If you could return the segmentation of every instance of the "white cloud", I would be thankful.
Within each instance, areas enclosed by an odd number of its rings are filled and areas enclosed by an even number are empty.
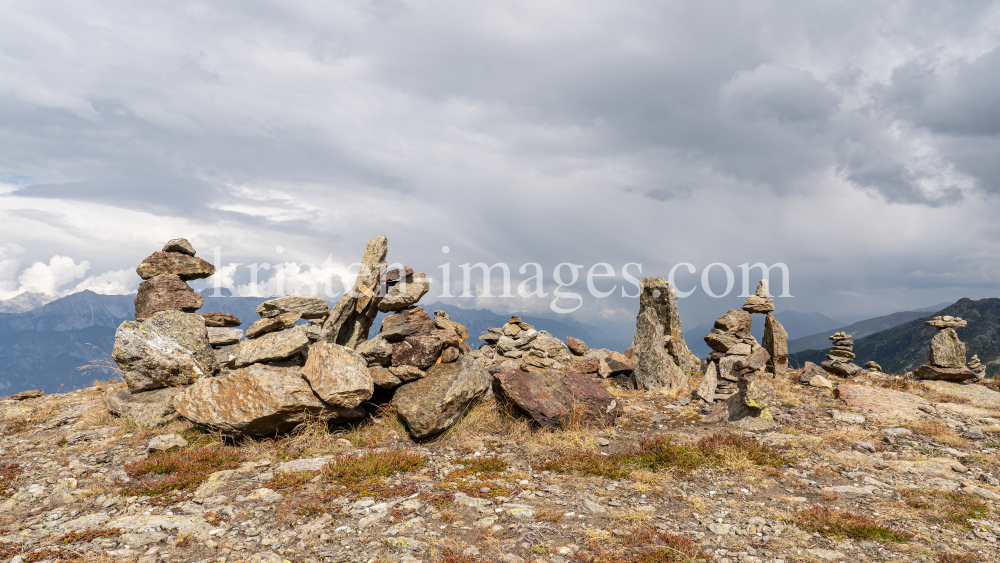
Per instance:
[[[97,276],[92,276],[87,278],[78,284],[70,293],[79,292],[85,290],[89,290],[99,294],[114,295],[128,294],[136,290],[138,285],[138,281],[134,270],[124,269],[105,272]]]
[[[338,264],[325,263],[320,266],[287,262],[271,267],[274,273],[265,280],[261,279],[266,270],[258,271],[258,280],[256,284],[251,283],[240,285],[237,291],[244,296],[266,297],[274,295],[303,295],[318,296],[330,300],[336,300],[344,290],[344,279],[351,279],[352,283],[357,274],[351,275],[347,269]]]
[[[48,264],[41,262],[36,262],[22,272],[18,278],[19,286],[19,291],[27,291],[55,296],[60,294],[60,288],[71,281],[82,278],[90,267],[88,260],[77,263],[70,257],[55,255],[50,260]]]

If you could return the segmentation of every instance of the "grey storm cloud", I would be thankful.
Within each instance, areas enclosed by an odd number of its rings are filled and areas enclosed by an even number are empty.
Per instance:
[[[935,287],[953,297],[988,291],[995,272],[955,249],[983,244],[992,253],[1000,172],[1000,52],[998,3],[850,2],[823,4],[792,2],[510,2],[498,3],[379,1],[303,2],[182,2],[160,6],[114,1],[88,6],[71,2],[9,3],[0,9],[0,212],[5,219],[0,235],[28,250],[20,262],[69,254],[103,269],[129,269],[152,242],[180,230],[210,246],[226,246],[232,261],[354,259],[365,240],[381,231],[390,236],[391,255],[432,271],[440,262],[506,262],[543,264],[613,262],[618,272],[627,261],[644,263],[643,275],[663,274],[675,264],[786,262],[795,273],[795,309],[921,306]],[[721,303],[702,296],[685,301],[700,316],[716,315]],[[919,225],[960,223],[963,228],[946,241]]]

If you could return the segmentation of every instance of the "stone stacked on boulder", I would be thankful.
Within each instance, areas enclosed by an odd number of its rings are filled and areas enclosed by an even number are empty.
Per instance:
[[[701,361],[688,349],[685,341],[680,316],[677,309],[677,298],[671,283],[662,277],[647,277],[641,279],[639,311],[636,323],[636,331],[632,347],[635,363],[632,378],[638,388],[667,392],[686,387],[689,374],[699,373]]]
[[[882,373],[882,368],[877,362],[873,361],[868,361],[864,367],[871,373],[878,373],[878,374]]]
[[[861,372],[861,368],[852,362],[855,357],[853,350],[854,341],[850,340],[851,336],[842,331],[840,331],[829,337],[833,342],[833,347],[829,352],[827,356],[827,360],[820,364],[826,372],[832,375],[843,377],[853,377]]]
[[[387,238],[383,233],[368,242],[361,263],[361,267],[353,288],[345,293],[331,310],[320,332],[320,337],[326,341],[354,348],[368,339],[370,329],[379,310],[379,305],[385,295],[383,281],[387,272]]]
[[[166,244],[161,251],[154,253],[142,261],[135,271],[144,281],[140,284],[135,304],[135,320],[141,322],[161,311],[178,311],[192,314],[201,307],[204,298],[192,290],[186,282],[211,276],[215,271],[214,266],[202,259],[196,257],[196,252],[191,244],[185,239],[173,239]]]
[[[742,308],[745,312],[752,313],[766,314],[774,311],[775,307],[769,293],[768,280],[761,280],[754,295],[749,297],[745,302]]]
[[[980,375],[966,366],[966,347],[961,341],[955,329],[967,326],[967,322],[961,318],[949,316],[937,316],[923,324],[934,327],[938,330],[930,343],[929,364],[921,366],[914,371],[914,377],[922,379],[952,381],[958,382],[965,381],[977,381],[981,379]]]

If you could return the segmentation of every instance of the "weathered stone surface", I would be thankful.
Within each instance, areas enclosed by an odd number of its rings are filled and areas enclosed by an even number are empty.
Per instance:
[[[292,357],[307,349],[310,343],[306,333],[308,327],[301,325],[280,331],[268,333],[257,338],[245,340],[241,342],[238,353],[233,365],[238,368],[247,366],[256,363],[272,362]]]
[[[579,358],[575,358],[566,361],[565,363],[568,367],[568,370],[586,374],[591,374],[598,373],[600,361],[600,359]]]
[[[235,361],[239,351],[240,345],[236,344],[215,349],[214,352],[217,366],[221,367],[230,368],[235,367]]]
[[[808,384],[814,377],[818,376],[826,378],[827,372],[813,362],[806,361],[804,365],[803,373],[799,377],[799,382]]]
[[[737,381],[737,373],[733,366],[744,357],[739,356],[725,356],[719,362],[719,378],[733,382]]]
[[[491,377],[489,372],[468,355],[462,355],[456,362],[445,364],[436,364],[429,369],[426,377],[404,385],[398,388],[391,403],[406,423],[412,435],[419,440],[437,434],[452,426],[473,404],[481,399],[491,387]]]
[[[221,328],[236,327],[240,326],[242,324],[238,318],[231,314],[220,312],[210,312],[206,313],[197,313],[204,318],[207,327],[217,327]]]
[[[982,408],[1000,410],[1000,392],[994,391],[981,385],[968,384],[940,381],[922,381],[921,385],[925,388],[945,396]]]
[[[303,319],[322,319],[329,314],[329,305],[324,299],[314,296],[285,296],[264,302],[257,307],[256,311],[263,319],[291,313],[298,313]]]
[[[433,322],[422,307],[412,307],[397,312],[384,318],[379,335],[389,342],[398,342],[409,336],[426,335],[435,327]]]
[[[710,404],[714,402],[716,388],[718,384],[718,369],[715,362],[709,362],[706,368],[706,371],[701,383],[694,394]]]
[[[822,375],[814,375],[808,382],[809,386],[820,388],[832,388],[835,386],[827,378]]]
[[[153,437],[147,446],[147,451],[166,451],[175,448],[182,448],[188,446],[188,441],[178,434],[167,434]]]
[[[104,397],[104,404],[112,414],[124,418],[129,418],[142,428],[152,428],[172,421],[177,418],[177,414],[170,401],[184,390],[180,387],[170,387],[136,393],[125,390]]]
[[[780,322],[778,322],[772,314],[768,313],[765,320],[765,329],[763,339],[763,346],[768,352],[770,356],[768,363],[768,371],[778,377],[783,377],[787,374],[788,352],[788,335]]]
[[[832,356],[834,358],[844,358],[847,360],[851,360],[855,358],[855,354],[852,352],[844,350],[834,348],[829,351],[829,356]]]
[[[913,373],[916,378],[921,379],[958,382],[974,380],[978,380],[978,374],[964,366],[956,367],[940,367],[932,365],[924,365],[917,368]]]
[[[750,344],[743,342],[739,342],[733,345],[725,354],[728,355],[748,356],[752,353],[753,349]]]
[[[395,268],[386,271],[384,278],[388,286],[389,285],[396,284],[415,275],[412,269],[405,266],[401,268]]]
[[[934,366],[946,368],[963,368],[966,364],[966,347],[960,340],[957,334],[953,328],[945,328],[937,331],[930,343],[930,363]]]
[[[324,342],[316,342],[309,347],[308,358],[301,371],[302,375],[309,383],[316,395],[323,401],[335,407],[354,408],[371,398],[374,390],[373,380],[367,368],[367,362],[359,353],[340,345]]]
[[[380,335],[376,336],[360,344],[356,347],[356,351],[368,362],[368,365],[377,365],[387,367],[390,365],[392,356],[393,346]]]
[[[751,336],[752,318],[750,314],[744,311],[737,309],[729,311],[718,318],[714,325],[714,328],[720,330],[724,333],[735,336],[740,339]]]
[[[568,346],[561,340],[552,335],[546,331],[536,331],[532,328],[523,332],[515,342],[517,347],[521,348],[526,345],[531,349],[544,353],[548,358],[567,358],[574,357]]]
[[[188,281],[210,277],[215,273],[215,267],[211,264],[200,258],[190,255],[177,252],[162,252],[155,252],[144,260],[136,269],[137,274],[144,280],[149,280],[159,275],[168,274],[178,275],[181,280]]]
[[[852,377],[858,374],[862,371],[860,367],[855,364],[843,361],[842,357],[840,362],[830,359],[821,363],[821,367],[830,374],[842,377]]]
[[[702,418],[703,423],[726,422],[747,430],[761,430],[771,428],[776,425],[770,412],[770,403],[775,391],[769,381],[771,378],[762,371],[758,371],[739,378],[737,392],[715,407],[712,412]]]
[[[301,374],[299,368],[286,368],[262,365],[254,365],[219,377],[202,379],[174,398],[173,405],[179,414],[199,426],[228,436],[271,436],[287,432],[306,420],[319,419],[338,423],[361,419],[364,415],[364,410],[332,407],[320,401]]]
[[[217,370],[214,353],[209,343],[204,320],[201,316],[173,311],[163,311],[142,322],[126,321],[117,330],[112,356],[122,371],[123,378],[132,392],[136,392],[164,387],[190,384],[202,377],[211,377]]]
[[[378,305],[382,298],[380,284],[380,279],[387,266],[385,260],[387,252],[387,238],[381,234],[368,242],[362,261],[358,276],[352,289],[344,294],[335,306],[330,310],[329,315],[323,327],[322,338],[327,341],[353,348],[368,339],[371,326],[378,312]]]
[[[443,345],[438,338],[431,336],[408,336],[404,341],[392,343],[392,366],[411,365],[422,369],[426,369],[435,363],[440,355]]]
[[[888,421],[898,421],[905,422],[917,420],[928,417],[921,407],[930,407],[930,403],[922,398],[915,395],[874,386],[865,386],[850,384],[841,384],[834,391],[836,397],[852,408],[861,410],[868,419],[873,417]]]
[[[882,372],[882,370],[881,366],[877,363],[873,361],[870,361],[866,363],[864,367],[869,370],[877,372]]]
[[[493,390],[498,399],[513,406],[541,426],[553,429],[563,427],[572,420],[576,424],[591,427],[605,427],[613,424],[616,418],[623,413],[623,408],[601,385],[583,374],[550,370],[534,373],[512,370],[493,375]]]
[[[658,277],[647,277],[641,279],[640,308],[637,318],[636,331],[633,346],[636,355],[635,370],[637,384],[644,388],[658,388],[673,389],[686,384],[686,374],[700,372],[700,361],[688,348],[684,339],[682,324],[677,308],[677,299],[673,288],[666,279]],[[667,362],[663,357],[663,351],[672,358],[672,362]]]
[[[424,377],[428,374],[421,369],[411,365],[404,365],[402,366],[394,366],[389,368],[390,372],[395,376],[404,382],[413,381]]]
[[[213,346],[227,346],[236,344],[242,340],[244,334],[243,331],[237,328],[229,328],[207,327],[207,332],[209,344]]]
[[[712,332],[704,337],[704,340],[709,347],[714,350],[725,353],[735,345],[741,343],[740,338],[732,334],[728,334]]]
[[[173,239],[167,242],[162,249],[162,252],[167,253],[179,253],[194,256],[196,255],[196,251],[191,243],[185,238],[176,238],[178,239]]]
[[[247,329],[246,334],[247,338],[255,338],[261,335],[282,329],[283,328],[294,326],[301,318],[301,314],[296,312],[290,312],[270,317],[265,317],[257,320]]]
[[[379,312],[387,312],[398,311],[415,304],[430,290],[430,283],[423,271],[408,277],[403,282],[397,283],[379,303],[378,308]]]
[[[135,302],[135,320],[140,321],[145,320],[162,311],[178,311],[192,313],[202,306],[205,297],[196,293],[182,280],[177,275],[165,274],[143,282],[140,284]]]
[[[926,325],[935,327],[939,329],[948,328],[958,328],[967,326],[967,321],[960,318],[949,316],[936,316],[931,320],[924,323]]]
[[[448,363],[456,361],[461,354],[460,349],[453,346],[446,346],[442,351],[439,360],[442,363]]]
[[[770,355],[766,349],[762,347],[756,350],[751,354],[740,359],[733,364],[733,370],[737,373],[762,370],[766,367],[770,359]]]
[[[6,398],[18,401],[41,397],[45,394],[44,390],[26,390],[13,395]]]
[[[567,343],[569,348],[572,353],[578,356],[582,356],[586,354],[589,349],[585,342],[579,339],[567,335]]]
[[[435,328],[445,330],[454,330],[461,340],[467,340],[469,337],[468,329],[462,324],[452,320],[446,312],[442,311],[435,311],[433,320]]]
[[[773,303],[773,299],[770,299],[755,295],[748,298],[742,307],[743,310],[749,313],[765,314],[774,311],[775,307]]]
[[[384,390],[389,390],[394,389],[402,384],[404,382],[385,367],[375,365],[377,366],[369,366],[368,370],[373,380],[373,384],[377,387]]]

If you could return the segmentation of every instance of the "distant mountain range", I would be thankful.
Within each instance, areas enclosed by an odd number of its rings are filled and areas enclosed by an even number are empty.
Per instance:
[[[0,300],[0,313],[19,313],[29,311],[53,301],[58,298],[41,293],[24,292],[6,300]]]
[[[859,339],[856,333],[854,351],[857,357],[855,363],[861,365],[874,359],[887,373],[906,373],[928,362],[929,344],[937,329],[923,325],[924,321],[936,315],[949,315],[964,318],[969,326],[956,329],[960,339],[966,344],[967,359],[976,353],[982,363],[987,365],[987,375],[993,377],[1000,369],[1000,299],[989,298],[976,301],[964,298],[938,311],[925,314],[918,318]],[[789,360],[792,365],[802,366],[805,361],[819,362],[825,360],[826,351],[830,348],[828,340],[821,349],[806,350],[790,355]]]
[[[917,319],[927,317],[929,313],[918,311],[905,311],[865,320],[845,326],[831,328],[819,333],[789,341],[789,352],[792,353],[816,349],[828,349],[832,346],[829,337],[833,331],[844,331],[853,336],[855,340],[898,326]]]
[[[788,333],[790,338],[795,338],[801,335],[813,335],[819,333],[828,333],[841,327],[843,323],[817,312],[802,313],[790,310],[783,311],[774,313],[775,318],[779,321]],[[712,350],[704,343],[704,337],[711,332],[714,325],[714,321],[685,330],[685,338],[690,349],[703,360]],[[764,329],[763,317],[759,315],[754,315],[754,323],[751,332],[758,342],[762,342]]]

